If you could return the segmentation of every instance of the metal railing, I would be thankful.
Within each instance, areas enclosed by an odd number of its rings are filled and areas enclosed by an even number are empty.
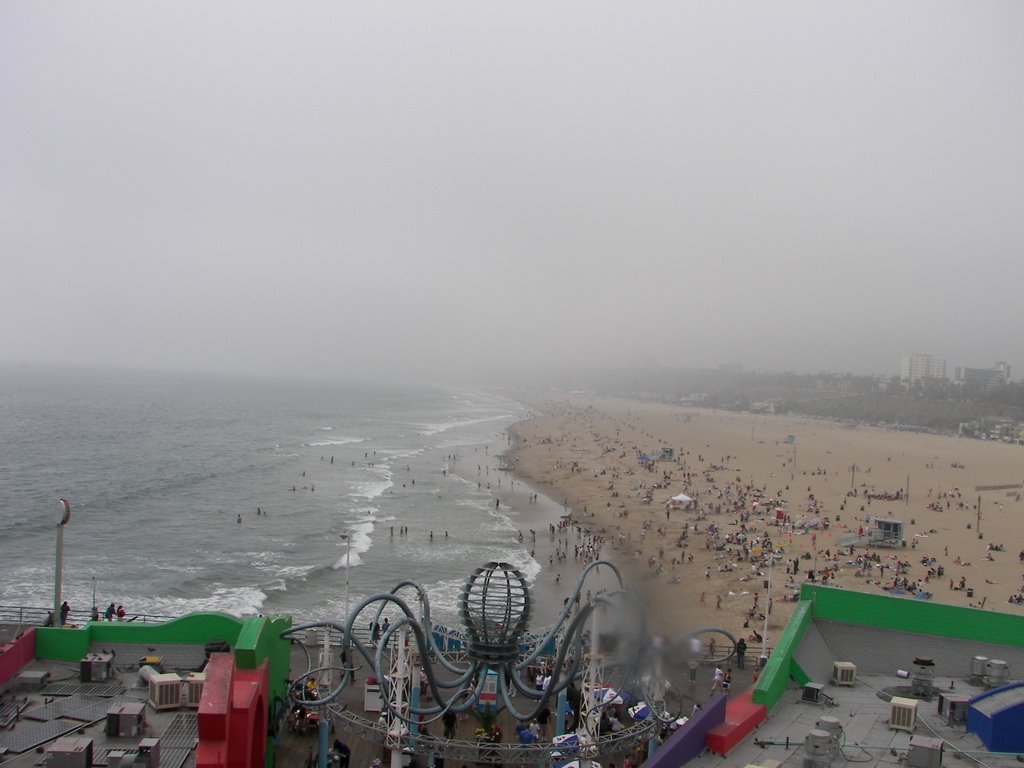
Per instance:
[[[7,624],[29,626],[46,626],[53,610],[49,607],[0,605],[0,624]],[[126,614],[124,622],[153,623],[163,623],[179,617],[167,615],[140,613]],[[67,624],[78,625],[84,624],[92,619],[92,610],[71,610],[68,615]],[[104,620],[103,611],[99,611],[99,619]]]
[[[403,735],[402,740],[403,747],[421,755],[442,754],[446,761],[456,761],[461,764],[524,765],[546,764],[581,756],[581,750],[589,757],[609,756],[629,752],[640,746],[645,746],[662,724],[651,717],[613,733],[602,733],[598,742],[587,749],[574,744],[536,743],[527,745],[511,742],[472,741],[440,738],[430,735]],[[347,732],[373,744],[386,745],[389,741],[387,726],[382,722],[369,720],[344,707],[328,706],[329,710],[337,725]]]

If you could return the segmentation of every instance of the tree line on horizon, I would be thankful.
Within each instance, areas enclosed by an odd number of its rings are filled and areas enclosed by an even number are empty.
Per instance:
[[[661,369],[603,371],[586,375],[574,374],[570,388],[587,389],[603,394],[638,397],[666,402],[685,402],[732,410],[748,410],[769,402],[777,413],[789,413],[858,422],[897,424],[937,431],[956,432],[962,423],[990,420],[1024,421],[1024,384],[1014,382],[989,389],[969,388],[947,380],[920,381],[908,387],[900,383],[898,375],[889,378],[843,373],[822,372],[813,374],[786,372],[741,371],[732,369]]]

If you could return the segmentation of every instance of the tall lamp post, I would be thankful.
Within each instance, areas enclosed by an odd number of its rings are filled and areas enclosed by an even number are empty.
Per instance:
[[[330,671],[326,668],[331,665],[330,648],[330,626],[324,626],[322,646],[319,664],[322,671],[319,676],[319,684],[321,688],[330,689],[333,684]],[[321,717],[318,728],[318,751],[317,768],[327,768],[328,754],[329,725],[327,717]],[[345,571],[345,620],[347,623],[350,609],[349,600],[349,576],[351,545],[351,532],[347,531],[339,536],[346,540]],[[345,643],[347,634],[343,636],[341,654],[346,660],[348,650]]]
[[[350,606],[349,577],[350,571],[351,531],[347,530],[341,536],[346,542],[345,575],[345,609],[344,616],[347,618],[349,614]]]
[[[765,619],[762,640],[761,663],[765,662],[767,658],[767,639],[771,600],[771,588],[772,568],[774,561],[774,553],[769,553],[768,577],[765,582],[766,592],[766,598],[764,608]]]
[[[347,531],[339,536],[346,541],[345,568],[345,601],[344,616],[347,621],[350,609],[349,576],[351,548],[351,532]],[[325,627],[320,660],[320,667],[324,668],[330,665],[330,629]],[[330,673],[325,670],[321,675],[320,685],[331,686]],[[347,654],[348,649],[343,645],[342,653]]]
[[[60,621],[62,601],[63,540],[63,532],[71,517],[71,504],[65,499],[60,497],[57,524],[56,557],[55,568],[55,581],[53,619],[54,626],[63,625]]]

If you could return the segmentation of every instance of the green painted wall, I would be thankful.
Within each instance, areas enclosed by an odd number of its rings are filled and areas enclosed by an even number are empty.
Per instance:
[[[943,604],[929,601],[858,592],[817,585],[804,584],[801,591],[801,600],[813,601],[813,618],[926,634],[937,636],[1024,647],[1024,616]]]
[[[36,654],[38,658],[78,662],[87,652],[91,644],[118,643],[147,644],[195,644],[202,645],[211,640],[223,640],[235,647],[243,626],[242,620],[226,614],[209,612],[191,614],[162,624],[151,624],[132,622],[91,622],[80,628],[37,628]]]
[[[752,693],[752,699],[755,703],[764,705],[771,709],[787,689],[790,678],[793,674],[793,655],[811,621],[812,604],[809,600],[801,600],[782,633],[766,665],[762,671]]]
[[[271,706],[275,697],[280,698],[282,702],[286,702],[287,698],[288,679],[290,675],[290,643],[281,639],[281,634],[292,627],[291,617],[283,616],[272,616],[246,619],[241,629],[235,645],[235,662],[238,667],[244,669],[256,669],[264,659],[269,660],[269,691]]]

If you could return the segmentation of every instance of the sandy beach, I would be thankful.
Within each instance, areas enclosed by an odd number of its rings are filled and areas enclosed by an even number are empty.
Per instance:
[[[1024,447],[997,443],[784,416],[744,414],[581,395],[547,395],[521,398],[537,415],[510,428],[514,444],[504,459],[511,472],[562,506],[577,526],[562,534],[564,563],[547,563],[544,587],[568,592],[594,541],[601,544],[599,555],[620,565],[632,588],[646,601],[653,630],[671,637],[703,627],[722,627],[747,640],[752,652],[760,647],[756,634],[764,634],[769,553],[773,552],[767,638],[768,646],[789,618],[793,604],[787,600],[809,578],[850,589],[881,592],[1016,613],[1024,607],[1008,600],[1021,593],[1024,570],[1020,488],[985,489],[1024,481]],[[896,548],[837,545],[841,538],[878,524],[870,518],[903,522],[902,540]],[[695,500],[691,505],[668,505],[668,499],[683,492]],[[671,448],[674,457],[658,459]],[[653,459],[641,464],[640,453]]]

